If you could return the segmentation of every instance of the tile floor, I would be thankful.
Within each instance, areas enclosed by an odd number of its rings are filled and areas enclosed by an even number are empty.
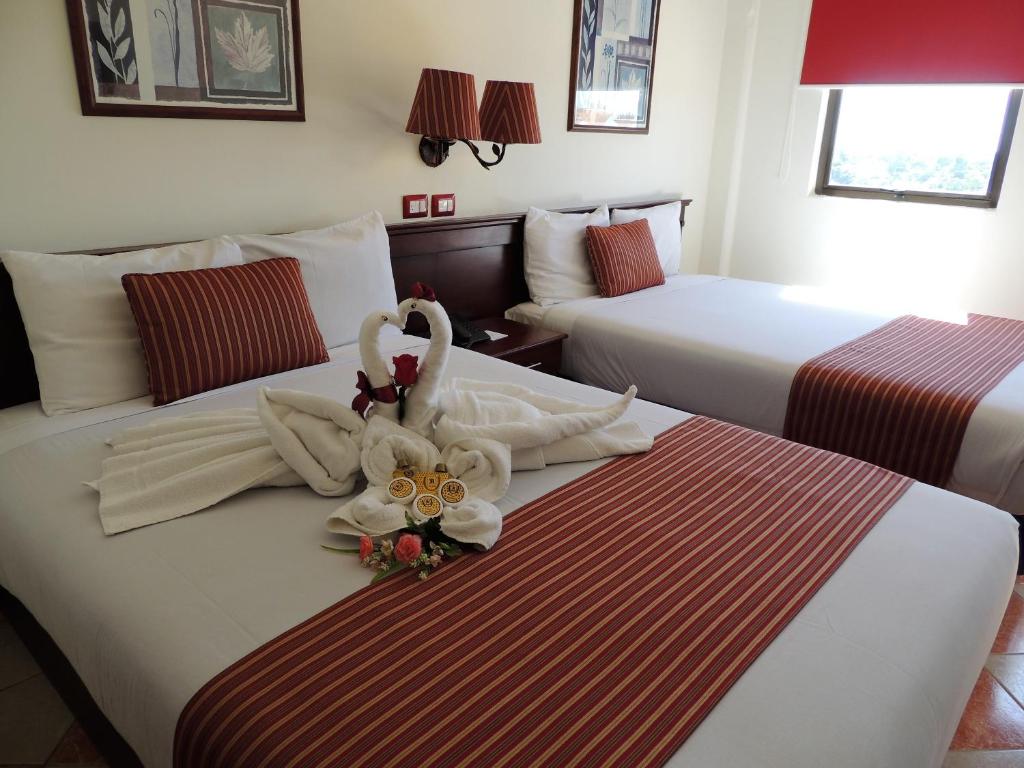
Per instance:
[[[79,726],[5,619],[0,614],[0,766],[90,767],[107,766]]]
[[[107,765],[41,672],[4,617],[0,614],[0,768],[26,767],[30,766],[96,768]],[[1024,579],[1023,575],[1018,581],[987,663],[976,685],[954,738],[943,768],[1024,768]]]

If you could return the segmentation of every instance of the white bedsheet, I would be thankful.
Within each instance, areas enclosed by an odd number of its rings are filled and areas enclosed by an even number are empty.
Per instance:
[[[879,327],[897,314],[872,313],[807,302],[810,294],[774,284],[700,275],[679,275],[668,278],[665,285],[610,299],[594,297],[543,308],[528,302],[506,312],[508,318],[570,334],[563,347],[564,373],[588,384],[618,391],[625,382],[635,382],[646,399],[778,435],[782,434],[791,383],[799,367],[808,360]],[[1019,366],[984,398],[971,417],[948,489],[1024,515],[1024,366]]]
[[[328,540],[323,521],[339,502],[299,488],[253,490],[197,515],[107,538],[101,532],[94,493],[80,483],[97,475],[106,436],[153,417],[154,410],[108,421],[96,410],[97,424],[22,443],[0,456],[0,584],[17,596],[57,641],[105,713],[148,766],[170,766],[173,734],[179,713],[193,694],[216,673],[268,640],[365,585],[369,575],[353,558],[326,552],[317,545]],[[1011,593],[1017,556],[1015,526],[1010,517],[982,503],[916,484],[885,516],[821,590],[743,676],[670,761],[672,768],[762,767],[785,768],[939,767]],[[449,375],[506,381],[594,404],[610,402],[611,394],[457,349],[452,354]],[[338,362],[271,377],[271,385],[303,389],[343,399],[352,396],[356,360]],[[594,462],[514,474],[510,494],[499,504],[505,513],[597,466]],[[257,384],[250,383],[159,411],[163,415],[251,405]],[[636,400],[627,414],[653,435],[687,418],[687,414]]]

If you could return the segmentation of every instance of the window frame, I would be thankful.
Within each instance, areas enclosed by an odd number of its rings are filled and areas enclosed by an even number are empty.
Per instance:
[[[967,195],[963,194],[877,188],[830,184],[829,181],[842,101],[843,89],[830,89],[815,188],[815,194],[848,198],[872,199],[989,208],[997,207],[1005,174],[1007,162],[1017,122],[1022,100],[1022,89],[1013,89],[1009,93],[1000,137],[995,155],[987,193],[983,195]]]

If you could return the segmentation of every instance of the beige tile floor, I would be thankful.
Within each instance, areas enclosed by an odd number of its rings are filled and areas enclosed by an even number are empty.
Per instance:
[[[61,766],[94,767],[106,765],[64,704],[5,619],[0,614],[0,767],[42,766],[53,767]]]
[[[43,766],[50,768],[99,768],[107,765],[39,669],[4,617],[0,614],[0,768]],[[990,656],[962,720],[942,768],[1024,768],[1024,577],[1020,578]]]

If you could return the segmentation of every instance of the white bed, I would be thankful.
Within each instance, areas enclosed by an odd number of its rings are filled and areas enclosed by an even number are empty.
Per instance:
[[[81,483],[97,476],[106,436],[154,417],[142,400],[49,420],[27,405],[0,414],[0,584],[21,600],[60,646],[106,715],[148,767],[170,766],[173,730],[185,702],[211,677],[258,646],[368,583],[368,573],[351,558],[323,551],[325,517],[340,503],[299,488],[251,491],[199,514],[108,538],[100,530],[95,493]],[[1017,557],[1015,524],[1009,516],[978,502],[916,483],[884,517],[837,572],[745,674],[670,761],[673,768],[729,766],[801,768],[939,767],[1009,599]],[[260,382],[350,399],[359,355],[353,346],[334,350],[331,363],[231,387],[159,409],[160,416],[252,404]],[[516,382],[549,393],[593,403],[611,401],[611,394],[462,350],[453,350],[448,375]],[[499,504],[506,512],[593,468],[591,463],[514,474],[510,494]],[[681,412],[637,400],[629,414],[653,435],[689,417]],[[409,338],[385,339],[388,349],[423,343]]]
[[[590,297],[543,308],[529,301],[507,310],[507,318],[569,334],[563,346],[563,373],[579,381],[610,390],[620,390],[625,383],[635,382],[646,399],[778,435],[782,434],[791,383],[798,369],[806,361],[880,326],[897,315],[829,306],[827,296],[780,285],[703,275],[674,275],[661,286],[613,298]],[[948,489],[1022,515],[1024,510],[1024,365],[1018,367],[984,398],[972,415]]]

